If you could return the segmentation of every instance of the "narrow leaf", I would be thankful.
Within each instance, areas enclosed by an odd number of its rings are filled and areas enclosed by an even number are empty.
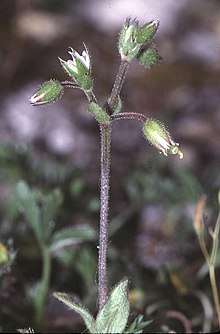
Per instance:
[[[80,315],[83,319],[88,330],[92,333],[96,333],[98,332],[96,329],[95,321],[93,317],[90,313],[86,308],[75,301],[69,296],[65,293],[64,293],[57,292],[53,293],[54,297],[61,301],[71,309],[73,310]]]
[[[38,241],[39,243],[42,239],[43,233],[40,222],[40,212],[39,208],[37,204],[38,195],[37,191],[33,191],[29,188],[28,184],[24,181],[19,181],[16,186],[14,196],[15,202],[19,211],[23,214],[33,230]]]
[[[110,296],[106,303],[100,311],[97,316],[96,322],[97,332],[100,333],[122,333],[124,330],[128,320],[129,312],[130,307],[128,297],[128,279],[126,278],[119,283],[112,291]]]
[[[51,252],[56,252],[67,247],[78,245],[80,243],[87,241],[93,240],[97,237],[96,232],[91,226],[87,225],[80,225],[82,226],[77,226],[64,228],[54,233],[52,237]]]
[[[42,196],[42,206],[41,208],[42,226],[44,234],[44,239],[47,243],[50,239],[53,231],[54,226],[55,225],[50,223],[55,220],[54,219],[58,211],[59,210],[63,200],[62,192],[58,189],[56,189],[47,195]]]

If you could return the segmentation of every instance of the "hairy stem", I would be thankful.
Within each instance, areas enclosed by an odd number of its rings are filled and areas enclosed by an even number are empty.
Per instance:
[[[111,122],[105,124],[100,124],[101,138],[101,192],[100,199],[101,203],[100,212],[100,221],[99,244],[98,269],[98,290],[99,296],[98,298],[99,310],[104,306],[107,300],[108,295],[107,278],[107,257],[108,235],[108,224],[109,202],[109,194],[110,172],[110,156],[111,134]],[[110,115],[114,112],[114,108],[116,100],[119,95],[126,76],[129,64],[127,61],[121,61],[117,75],[112,90],[108,103],[107,109]]]
[[[109,200],[109,182],[110,160],[111,125],[107,124],[105,125],[100,125],[101,135],[101,193],[100,198],[101,202],[100,217],[100,223],[99,246],[98,273],[98,279],[99,301],[99,309],[101,309],[107,300],[107,255],[108,233],[108,222]]]
[[[129,66],[129,62],[125,60],[122,60],[120,64],[118,72],[116,76],[115,82],[113,86],[110,98],[108,102],[108,107],[107,109],[110,115],[113,114],[116,100],[119,95],[123,85],[127,72]]]
[[[139,120],[143,122],[145,122],[149,119],[144,115],[139,113],[127,112],[129,113],[120,113],[112,115],[111,116],[111,121],[121,120],[126,119],[135,119]]]

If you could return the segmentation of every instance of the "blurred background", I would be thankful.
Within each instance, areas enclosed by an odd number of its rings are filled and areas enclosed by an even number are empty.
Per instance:
[[[84,229],[85,235],[75,240],[71,246],[56,252],[52,259],[52,271],[42,327],[43,332],[78,332],[85,329],[81,319],[52,297],[52,291],[65,291],[78,298],[95,314],[97,310],[97,247],[98,243],[100,148],[99,129],[96,122],[87,111],[87,100],[79,90],[66,90],[62,99],[53,105],[40,107],[31,106],[28,100],[41,83],[52,78],[63,80],[68,79],[61,67],[58,58],[69,59],[68,51],[70,46],[81,53],[85,42],[92,55],[94,90],[99,102],[103,103],[110,92],[119,64],[117,45],[118,34],[126,17],[137,18],[141,24],[156,19],[160,20],[159,30],[154,41],[163,59],[161,64],[147,71],[136,62],[132,63],[122,93],[123,111],[142,113],[147,116],[155,117],[166,124],[184,154],[184,159],[159,155],[157,150],[144,140],[139,122],[130,120],[114,123],[112,138],[109,260],[109,287],[113,286],[126,275],[130,278],[130,298],[132,305],[131,320],[139,314],[143,314],[145,320],[154,320],[147,328],[147,332],[170,331],[180,332],[201,331],[208,332],[218,328],[207,270],[193,226],[195,204],[203,193],[207,196],[207,202],[205,222],[208,229],[214,227],[218,211],[217,196],[220,184],[219,165],[220,109],[220,6],[219,0],[160,0],[0,0],[0,7],[0,193],[0,245],[7,260],[3,261],[0,268],[0,332],[16,332],[16,328],[34,327],[33,288],[40,279],[42,263],[41,254],[24,207],[20,210],[20,195],[16,191],[17,184],[22,181],[32,196],[47,196],[57,190],[62,198],[50,221],[54,234],[63,228]]]

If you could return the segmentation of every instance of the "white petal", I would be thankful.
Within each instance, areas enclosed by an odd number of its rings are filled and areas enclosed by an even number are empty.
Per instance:
[[[90,59],[89,55],[87,51],[83,51],[82,55],[84,58],[84,63],[87,69],[89,70],[90,66]]]
[[[162,137],[156,132],[154,133],[154,137],[157,141],[157,144],[161,146],[163,149],[167,150],[170,146],[170,144],[166,141],[168,140],[166,140]]]
[[[73,60],[74,61],[69,60],[66,62],[66,66],[71,70],[77,74],[78,74],[78,70],[76,64],[77,63]]]

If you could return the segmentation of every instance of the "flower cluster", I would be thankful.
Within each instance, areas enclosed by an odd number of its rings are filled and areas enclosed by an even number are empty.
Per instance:
[[[113,88],[118,87],[118,92],[115,96],[112,119],[106,107],[110,100],[102,107],[98,103],[93,91],[93,86],[91,62],[91,58],[88,49],[84,43],[84,49],[81,54],[72,48],[68,52],[71,57],[69,60],[64,60],[59,57],[59,60],[64,70],[70,76],[71,81],[60,82],[57,80],[50,80],[42,84],[36,93],[30,99],[31,105],[44,105],[55,101],[61,97],[65,87],[79,88],[83,90],[89,101],[88,110],[91,115],[96,119],[99,124],[107,124],[112,121],[114,116],[118,113],[118,119],[123,118],[130,117],[129,113],[120,113],[122,106],[119,94],[129,62],[135,58],[137,58],[140,64],[148,68],[157,63],[160,59],[159,54],[154,45],[152,45],[152,41],[159,27],[159,21],[155,20],[147,23],[139,28],[139,23],[136,19],[132,21],[127,19],[121,30],[119,37],[118,47],[122,62],[122,66],[118,69],[125,72],[116,75],[116,81]],[[169,155],[178,155],[182,160],[183,154],[179,148],[179,144],[175,142],[163,124],[156,120],[152,119],[146,119],[144,115],[140,116],[133,113],[131,118],[136,118],[144,122],[143,129],[143,133],[146,139],[162,153],[166,156]]]
[[[125,23],[123,27],[119,36],[119,40],[118,47],[120,55],[122,60],[125,60],[129,62],[133,59],[139,56],[145,48],[149,48],[151,42],[158,29],[159,25],[159,21],[157,20],[147,23],[140,28],[138,26],[138,21],[134,19],[131,23],[129,18]]]

